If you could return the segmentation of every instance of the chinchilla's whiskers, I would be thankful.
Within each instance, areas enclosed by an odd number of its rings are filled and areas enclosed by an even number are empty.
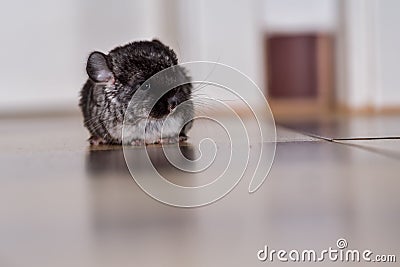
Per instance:
[[[97,130],[104,126],[104,124],[108,124],[107,123],[115,120],[115,117],[114,117],[107,119],[99,121],[98,118],[100,116],[95,116],[97,117],[96,124],[91,125],[92,129],[96,131]],[[119,120],[122,121],[125,123],[128,123],[133,125],[138,123],[140,121],[146,119],[148,119],[148,117],[135,117],[135,120],[131,121]],[[95,118],[91,119],[94,120],[95,120]]]
[[[193,104],[201,104],[214,105],[217,103],[214,100],[210,99],[195,99],[191,100]]]
[[[209,78],[213,73],[215,70],[216,64],[214,64],[212,68],[205,78],[204,78],[202,82],[198,83],[199,85],[199,86],[192,89],[192,91],[200,90],[201,89],[208,85],[208,82],[207,82]],[[219,62],[220,58],[220,57],[219,55],[216,61],[217,62]]]
[[[195,96],[190,98],[193,103],[214,103],[215,101],[222,102],[231,102],[229,103],[237,102],[239,103],[244,102],[240,99],[225,99],[210,97],[201,97]]]
[[[208,115],[210,115],[210,113],[217,113],[221,111],[221,108],[218,106],[224,103],[228,106],[235,102],[242,103],[242,101],[238,99],[231,100],[215,99],[205,98],[201,98],[193,97],[192,100],[195,110],[197,114]],[[227,103],[225,102],[229,102],[229,104]],[[218,103],[221,102],[223,103]]]
[[[104,117],[105,113],[105,111],[104,111],[99,114],[87,120],[84,120],[84,122],[85,124],[90,123],[94,121],[96,121],[102,117]],[[109,119],[110,120],[116,120],[123,121],[124,118],[122,114],[120,118],[118,113],[117,115]],[[109,120],[104,120],[107,121]]]
[[[124,116],[119,114],[120,113],[116,113],[116,116],[106,119],[99,121],[100,118],[104,117],[105,110],[102,113],[89,119],[84,121],[85,124],[92,124],[91,127],[92,127],[96,130],[103,126],[103,124],[105,124],[112,121],[124,121]],[[190,99],[196,109],[200,108],[205,109],[210,111],[214,111],[218,110],[218,108],[213,100],[214,99],[202,98],[193,97]],[[128,122],[131,124],[135,124],[141,120],[146,119],[149,117],[141,116],[134,116],[134,120]],[[230,101],[228,100],[217,100],[222,102],[226,101]],[[92,122],[97,122],[93,125]]]
[[[206,112],[206,111],[215,112],[221,109],[216,106],[208,105],[204,104],[200,104],[200,103],[198,104],[193,105],[195,106],[195,112],[201,111]]]
[[[209,96],[207,93],[197,92],[192,92],[191,97],[191,99],[200,98],[206,99],[210,99],[222,101],[241,101],[240,97],[234,96],[236,98],[230,99],[223,99]]]
[[[209,95],[200,93],[195,93],[197,94],[193,94],[190,99],[193,103],[198,103],[215,104],[218,102],[220,102],[228,104],[229,103],[230,104],[243,103],[243,100],[239,98],[235,98],[229,99],[217,97],[210,97]]]
[[[84,124],[91,124],[93,122],[97,122],[98,120],[99,119],[104,116],[104,113],[103,113],[101,114],[100,114],[91,118],[87,120],[84,120]]]
[[[214,110],[210,109],[211,110],[205,110],[199,109],[195,111],[196,116],[205,117],[209,117],[213,115],[214,114],[218,113],[218,110]]]
[[[205,93],[198,92],[194,92],[194,94],[192,91],[191,98],[191,99],[196,98],[209,98],[209,96]]]
[[[123,111],[121,115],[120,112],[113,113],[116,115],[111,118],[103,121],[104,122],[113,120],[124,121],[125,117],[125,112],[127,111]],[[101,113],[87,120],[84,120],[84,123],[90,123],[99,119],[103,117],[105,117],[106,109],[104,109]],[[145,119],[147,117],[143,116],[135,116],[136,121],[137,121],[141,119]],[[148,109],[148,107],[144,105],[139,107],[142,108],[149,110]]]
[[[197,86],[192,89],[192,93],[197,92],[202,89],[208,85],[210,85],[210,84],[204,81],[196,83]]]
[[[104,123],[105,123],[109,122],[113,120],[113,118],[99,122],[95,123],[96,124],[91,125],[91,129],[94,131],[96,131],[101,128],[104,127]]]
[[[85,120],[84,123],[89,124],[91,124],[90,127],[95,127],[95,129],[98,129],[102,124],[107,123],[112,121],[116,121],[123,122],[124,120],[124,116],[117,113],[116,112],[115,116],[111,116],[110,118],[106,119],[100,119],[105,117],[104,116],[105,111],[103,111],[103,112],[96,116],[95,116],[88,120]],[[92,124],[93,121],[96,124]]]
[[[97,119],[101,117],[102,116],[104,116],[105,112],[105,110],[102,111],[102,112],[95,116],[90,118],[91,119],[84,120],[84,123],[88,123]]]
[[[211,106],[215,106],[215,103],[214,103],[210,101],[205,102],[197,101],[192,103],[194,104],[193,105],[196,107],[200,107],[204,106],[206,107]]]

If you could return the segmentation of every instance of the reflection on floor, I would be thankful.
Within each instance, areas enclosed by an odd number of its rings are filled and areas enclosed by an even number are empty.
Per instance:
[[[286,126],[296,131],[328,139],[340,139],[363,138],[400,138],[400,117],[396,116],[380,116],[372,117],[364,116],[355,118],[349,117],[333,117],[329,119],[308,121],[309,122],[290,122],[282,123],[282,125]]]
[[[399,261],[400,235],[400,195],[399,162],[400,140],[375,140],[330,142],[281,127],[277,128],[278,140],[275,160],[269,176],[261,188],[254,195],[247,192],[249,180],[244,178],[232,192],[219,201],[205,207],[190,209],[176,208],[157,202],[142,191],[133,180],[126,166],[121,148],[109,146],[91,150],[85,141],[87,135],[81,124],[81,118],[3,120],[0,125],[1,139],[0,162],[1,166],[0,197],[0,266],[97,266],[258,266],[257,251],[268,245],[269,249],[301,250],[308,249],[321,250],[336,246],[336,239],[346,238],[350,249],[371,250],[377,254],[396,254]],[[296,129],[326,138],[372,136],[400,136],[399,118],[363,119],[329,124],[329,129],[316,125],[297,125]],[[149,153],[157,169],[173,182],[185,186],[200,185],[211,181],[212,176],[190,179],[169,165],[157,147],[151,147]],[[180,147],[182,154],[195,159],[200,153],[195,146]],[[198,124],[192,133],[194,141],[199,133],[205,133],[212,138],[213,132]],[[222,143],[217,143],[221,153],[227,147]],[[285,264],[276,260],[265,264],[274,265]],[[310,266],[306,261],[296,266]],[[317,266],[332,263],[327,260]]]

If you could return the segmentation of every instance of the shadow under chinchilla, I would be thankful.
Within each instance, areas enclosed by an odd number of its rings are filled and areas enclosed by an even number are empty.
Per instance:
[[[196,150],[191,144],[185,143],[177,145],[166,145],[163,147],[160,145],[154,145],[139,147],[125,147],[125,153],[129,155],[129,160],[134,160],[138,168],[147,168],[148,165],[139,163],[146,162],[148,157],[156,170],[162,175],[169,172],[179,171],[169,160],[164,153],[168,153],[168,157],[171,158],[178,159],[178,164],[184,164],[182,166],[195,163],[188,163],[196,159],[199,153]],[[110,174],[129,175],[129,170],[124,156],[124,152],[122,146],[100,146],[95,148],[91,148],[88,152],[85,164],[87,172],[93,176],[109,176]],[[142,169],[138,171],[147,171]]]
[[[196,164],[190,161],[196,159],[196,148],[187,143],[176,145],[166,145],[162,148],[159,144],[145,147],[125,147],[125,152],[121,146],[111,146],[91,147],[86,157],[86,169],[88,174],[88,192],[91,208],[91,220],[94,240],[100,244],[105,244],[117,237],[119,241],[137,239],[143,231],[154,232],[168,224],[179,228],[181,233],[184,228],[195,223],[193,215],[176,208],[170,208],[146,195],[134,181],[132,175],[138,172],[147,179],[159,179],[153,169],[149,167],[147,157],[149,157],[153,166],[162,177],[176,184],[182,184],[190,186],[195,180],[188,176],[185,172],[178,169],[168,160],[164,153],[164,149],[170,159],[172,156],[175,164]],[[130,173],[123,153],[128,154],[127,159],[136,161],[134,165],[137,169]]]

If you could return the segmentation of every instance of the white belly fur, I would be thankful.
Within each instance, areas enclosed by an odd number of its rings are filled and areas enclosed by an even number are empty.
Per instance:
[[[166,118],[160,119],[150,119],[146,120],[144,119],[140,120],[134,124],[126,124],[123,132],[124,136],[123,141],[125,143],[129,143],[135,140],[145,140],[146,143],[154,143],[160,141],[161,137],[164,138],[177,137],[181,130],[184,125],[184,121],[183,118],[177,116],[171,115]],[[122,123],[116,127],[120,129],[115,131],[110,131],[110,133],[116,134],[120,133],[119,136],[113,136],[113,138],[121,139],[121,135]],[[144,138],[143,134],[143,130],[147,122],[147,125]]]

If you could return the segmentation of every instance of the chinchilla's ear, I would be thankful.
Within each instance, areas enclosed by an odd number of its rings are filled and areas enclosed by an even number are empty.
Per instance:
[[[87,63],[86,69],[87,73],[92,80],[96,82],[108,82],[114,78],[114,76],[108,65],[106,55],[100,52],[97,51],[90,53]]]
[[[165,46],[161,41],[156,38],[155,38],[151,41],[154,43],[160,44],[164,46]]]

